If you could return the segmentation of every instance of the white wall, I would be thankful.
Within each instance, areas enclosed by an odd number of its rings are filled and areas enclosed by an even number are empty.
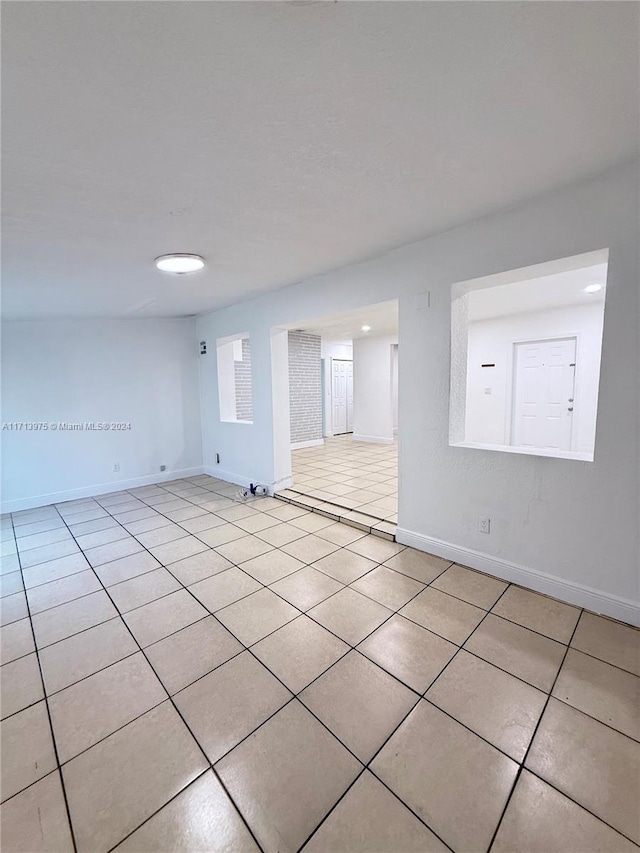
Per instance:
[[[392,379],[392,346],[397,343],[397,338],[388,336],[372,337],[368,336],[354,340],[353,351],[354,416],[354,440],[391,443],[394,435]]]
[[[194,319],[146,320],[124,320],[8,322],[2,326],[2,422],[131,422],[131,430],[117,431],[2,431],[2,510],[15,510],[108,491],[198,471],[202,465],[196,332]],[[166,465],[167,475],[160,474],[161,464]],[[119,473],[113,473],[114,464],[119,463]]]
[[[321,344],[321,357],[323,361],[323,433],[324,437],[333,435],[332,416],[332,374],[331,359],[353,360],[353,345],[352,341],[339,342],[326,340],[322,337]]]
[[[398,432],[398,388],[399,366],[399,358],[398,345],[397,343],[392,346],[391,357],[392,362],[391,369],[392,420],[394,436]]]
[[[272,472],[278,472],[278,480],[254,476],[248,466],[242,472],[229,476],[228,470],[223,470],[222,465],[227,463],[227,457],[221,459],[220,464],[213,473],[245,486],[255,481],[265,485],[271,485],[274,489],[291,487],[292,483],[292,461],[290,435],[290,409],[288,331],[282,330],[273,330],[269,343],[271,367],[271,398],[273,417],[272,429],[273,451]],[[242,433],[235,432],[231,437],[237,441],[242,438]],[[249,451],[249,447],[245,447],[245,452]]]
[[[504,445],[510,444],[510,439],[513,369],[513,341],[576,336],[578,340],[572,448],[576,452],[589,453],[593,451],[595,440],[597,403],[603,318],[602,302],[592,304],[571,306],[545,311],[511,315],[470,323],[468,329],[467,384],[465,440],[471,442]],[[494,368],[481,368],[482,363],[496,363]]]
[[[237,421],[235,362],[236,345],[242,343],[239,338],[232,341],[218,342],[216,348],[216,355],[219,395],[219,416],[222,421]]]
[[[203,356],[201,378],[205,465],[215,468],[213,453],[220,451],[227,471],[273,482],[280,477],[282,461],[274,452],[271,351],[271,327],[295,323],[300,316],[315,317],[399,297],[399,336],[403,344],[399,370],[399,538],[410,543],[627,620],[637,619],[639,594],[638,525],[638,420],[639,405],[638,336],[638,162],[633,162],[591,180],[540,197],[523,206],[495,214],[381,256],[369,262],[347,267],[199,318],[198,339],[214,339],[246,328],[250,332],[254,357],[254,424],[247,426],[218,423],[215,359]],[[608,247],[610,251],[595,462],[590,463],[448,446],[451,285],[457,282]],[[490,536],[477,531],[479,515],[491,517]]]
[[[353,357],[353,341],[338,342],[332,341],[327,341],[323,338],[321,341],[321,357],[324,359],[332,358],[346,360],[351,360]]]

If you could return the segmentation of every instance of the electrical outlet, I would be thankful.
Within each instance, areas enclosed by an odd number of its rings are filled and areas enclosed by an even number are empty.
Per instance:
[[[120,464],[121,463],[117,462],[113,464],[113,472],[116,473],[120,471]]]
[[[486,534],[490,534],[490,518],[482,517],[478,517],[478,523],[477,528],[479,532]]]
[[[160,465],[160,471],[162,472],[166,471],[166,465]]]

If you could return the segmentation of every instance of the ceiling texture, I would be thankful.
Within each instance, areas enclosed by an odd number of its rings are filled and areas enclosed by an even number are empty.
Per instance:
[[[638,150],[638,4],[622,2],[320,2],[12,2],[2,2],[3,176],[3,313],[7,318],[184,316],[210,310],[367,258],[595,173],[635,156]],[[169,252],[196,252],[206,256],[206,270],[186,278],[156,272],[153,258]]]
[[[469,294],[468,311],[468,318],[470,322],[523,313],[531,313],[571,306],[575,307],[598,305],[604,310],[608,267],[606,263],[584,267],[536,278],[528,278],[508,284],[471,290]],[[603,289],[594,293],[585,293],[585,286],[598,284]]]
[[[397,335],[399,326],[398,319],[398,300],[391,300],[381,303],[377,303],[351,310],[309,319],[306,319],[280,327],[284,329],[296,329],[319,335],[326,341],[343,342],[349,341],[363,337],[371,337]],[[363,331],[363,326],[368,326],[369,330]]]

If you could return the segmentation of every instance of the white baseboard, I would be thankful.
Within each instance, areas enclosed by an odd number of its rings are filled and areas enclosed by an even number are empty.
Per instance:
[[[268,494],[271,495],[276,491],[288,488],[292,485],[292,479],[290,476],[277,482],[271,482],[259,481],[254,478],[247,478],[246,476],[219,469],[218,466],[212,467],[205,466],[203,470],[204,473],[221,480],[246,488],[253,482],[267,487]]]
[[[256,482],[255,479],[248,478],[243,475],[241,475],[221,469],[217,466],[205,466],[203,472],[206,474],[229,483],[235,484],[241,487],[248,487],[251,482]]]
[[[319,439],[309,440],[310,441],[296,442],[291,444],[290,449],[294,450],[317,446],[324,445],[324,437]]]
[[[395,439],[391,438],[386,438],[374,436],[355,434],[352,435],[353,441],[365,442],[381,444],[393,444]]]
[[[522,566],[476,551],[404,529],[398,527],[395,541],[472,568],[569,603],[632,625],[640,625],[640,603],[614,595],[577,583]]]
[[[197,476],[205,472],[202,466],[194,468],[170,471],[127,480],[114,481],[81,488],[35,496],[28,498],[2,502],[0,509],[1,513],[13,512],[45,506],[54,503],[58,503],[131,489],[163,482]]]

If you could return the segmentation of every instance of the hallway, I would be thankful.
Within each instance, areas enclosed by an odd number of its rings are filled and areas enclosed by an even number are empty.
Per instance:
[[[336,505],[345,509],[370,516],[395,527],[397,523],[397,497],[398,493],[397,460],[397,442],[387,445],[354,441],[351,434],[325,438],[324,445],[292,451],[293,491],[317,500]]]

